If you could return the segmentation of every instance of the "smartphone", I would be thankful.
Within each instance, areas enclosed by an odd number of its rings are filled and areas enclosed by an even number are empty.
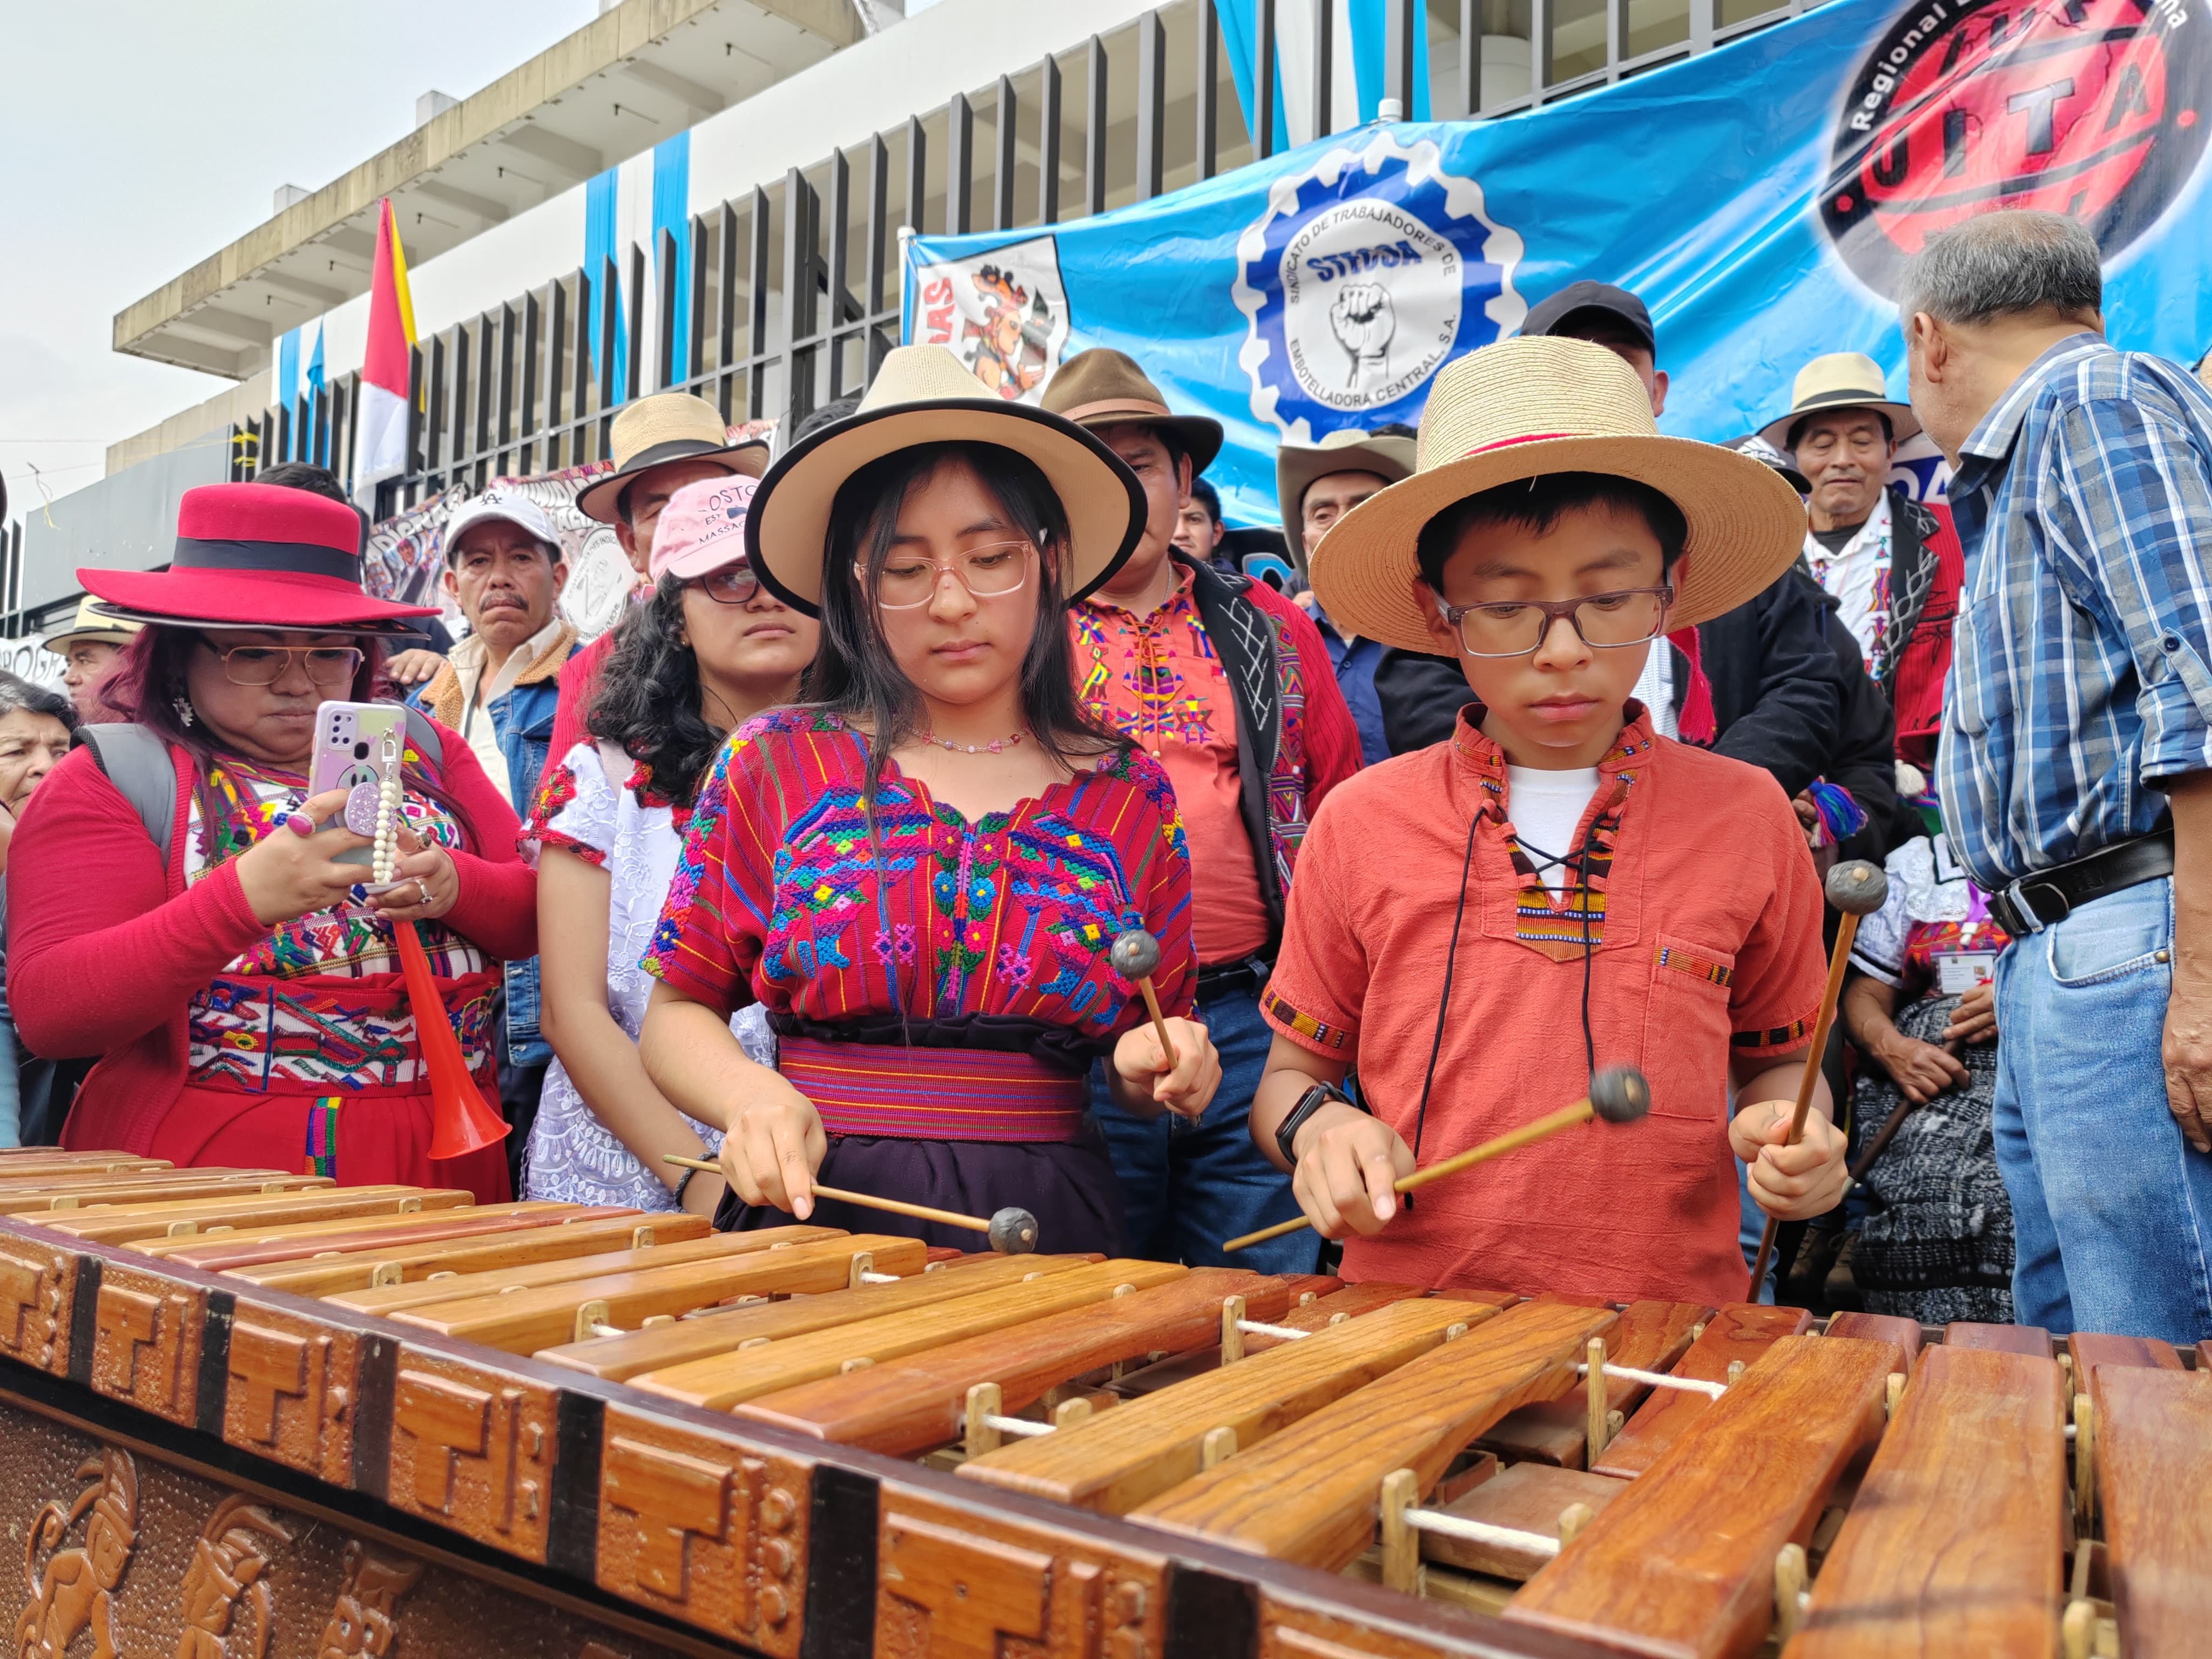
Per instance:
[[[404,708],[396,702],[325,702],[318,708],[307,790],[311,796],[335,789],[350,790],[362,784],[380,787],[388,768],[396,769],[404,749]],[[337,860],[368,865],[373,862],[371,848],[362,847],[338,854]],[[325,821],[319,828],[334,828],[343,823],[343,811]]]

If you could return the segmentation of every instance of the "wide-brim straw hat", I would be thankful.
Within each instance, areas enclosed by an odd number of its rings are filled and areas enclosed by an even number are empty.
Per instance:
[[[161,572],[79,568],[80,585],[97,600],[93,615],[147,623],[303,631],[377,633],[398,631],[408,619],[440,614],[438,607],[400,604],[368,596],[362,583],[362,520],[350,506],[307,491],[272,484],[242,483],[204,485],[185,491],[179,504],[176,540],[169,568]]]
[[[114,619],[102,614],[93,599],[82,599],[70,624],[45,636],[40,642],[43,649],[58,655],[65,655],[76,642],[85,641],[127,646],[143,624]]]
[[[915,446],[944,442],[988,443],[1021,454],[1037,466],[1060,501],[1071,532],[1061,583],[1071,601],[1093,592],[1124,563],[1144,534],[1149,507],[1139,481],[1099,439],[1073,422],[1040,408],[991,396],[949,348],[909,344],[890,351],[856,413],[800,439],[768,470],[753,498],[745,524],[746,549],[754,571],[778,599],[812,617],[819,614],[828,528],[836,495],[856,471],[878,459]]]
[[[1899,442],[1920,432],[1921,424],[1909,404],[1890,399],[1883,372],[1869,356],[1845,351],[1817,357],[1800,370],[1794,381],[1791,409],[1761,428],[1758,436],[1785,453],[1793,453],[1788,434],[1797,422],[1811,415],[1849,408],[1865,408],[1883,413],[1889,419],[1893,441]]]
[[[1666,623],[1670,630],[1710,620],[1750,599],[1780,576],[1800,554],[1807,525],[1802,502],[1784,480],[1760,462],[1716,445],[1659,434],[1643,381],[1611,350],[1577,339],[1540,337],[1512,339],[1481,349],[1447,366],[1433,380],[1420,428],[1416,472],[1356,507],[1334,526],[1311,556],[1310,579],[1318,600],[1338,627],[1392,646],[1432,653],[1437,648],[1420,594],[1417,540],[1425,525],[1457,501],[1502,485],[1561,472],[1592,472],[1628,478],[1654,488],[1676,503],[1688,524],[1685,548],[1669,575],[1678,597]]]
[[[630,402],[616,415],[608,433],[615,471],[583,489],[575,499],[578,509],[598,522],[613,524],[617,518],[620,494],[639,474],[670,462],[690,459],[709,461],[728,471],[757,478],[767,470],[769,447],[765,440],[748,439],[732,444],[721,416],[712,404],[689,393],[664,392]]]
[[[1285,443],[1278,449],[1276,482],[1279,508],[1288,545],[1303,559],[1303,500],[1307,491],[1320,478],[1340,473],[1364,472],[1380,477],[1387,485],[1411,476],[1417,463],[1418,446],[1413,439],[1389,435],[1374,436],[1358,429],[1329,432],[1315,447]]]

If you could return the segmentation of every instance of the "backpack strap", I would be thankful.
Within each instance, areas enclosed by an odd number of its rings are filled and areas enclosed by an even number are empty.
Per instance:
[[[149,727],[134,722],[83,725],[75,732],[74,745],[90,748],[102,772],[136,812],[156,848],[165,871],[168,866],[176,805],[176,771],[166,741]]]
[[[444,769],[444,754],[442,738],[434,724],[421,709],[410,702],[405,705],[405,727],[407,741],[432,769],[442,775]]]

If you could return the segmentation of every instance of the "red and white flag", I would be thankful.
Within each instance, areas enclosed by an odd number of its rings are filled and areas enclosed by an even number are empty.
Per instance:
[[[362,494],[380,481],[405,471],[410,356],[416,337],[404,253],[389,198],[380,202],[366,349],[358,388],[357,439],[354,472],[355,491]]]

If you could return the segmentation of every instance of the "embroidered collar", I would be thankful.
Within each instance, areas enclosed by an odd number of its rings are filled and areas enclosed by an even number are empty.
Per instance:
[[[1451,742],[1455,760],[1492,796],[1491,809],[1503,821],[1507,761],[1501,748],[1480,729],[1486,711],[1481,704],[1472,702],[1462,708]],[[1626,705],[1627,719],[1612,747],[1597,763],[1601,799],[1611,796],[1616,785],[1632,784],[1656,750],[1650,710],[1632,697]]]
[[[1156,629],[1176,619],[1193,604],[1192,595],[1195,575],[1194,568],[1181,560],[1170,557],[1170,566],[1177,572],[1176,581],[1166,597],[1142,617],[1103,590],[1087,596],[1080,603],[1086,608],[1097,611],[1116,613],[1139,629]]]

